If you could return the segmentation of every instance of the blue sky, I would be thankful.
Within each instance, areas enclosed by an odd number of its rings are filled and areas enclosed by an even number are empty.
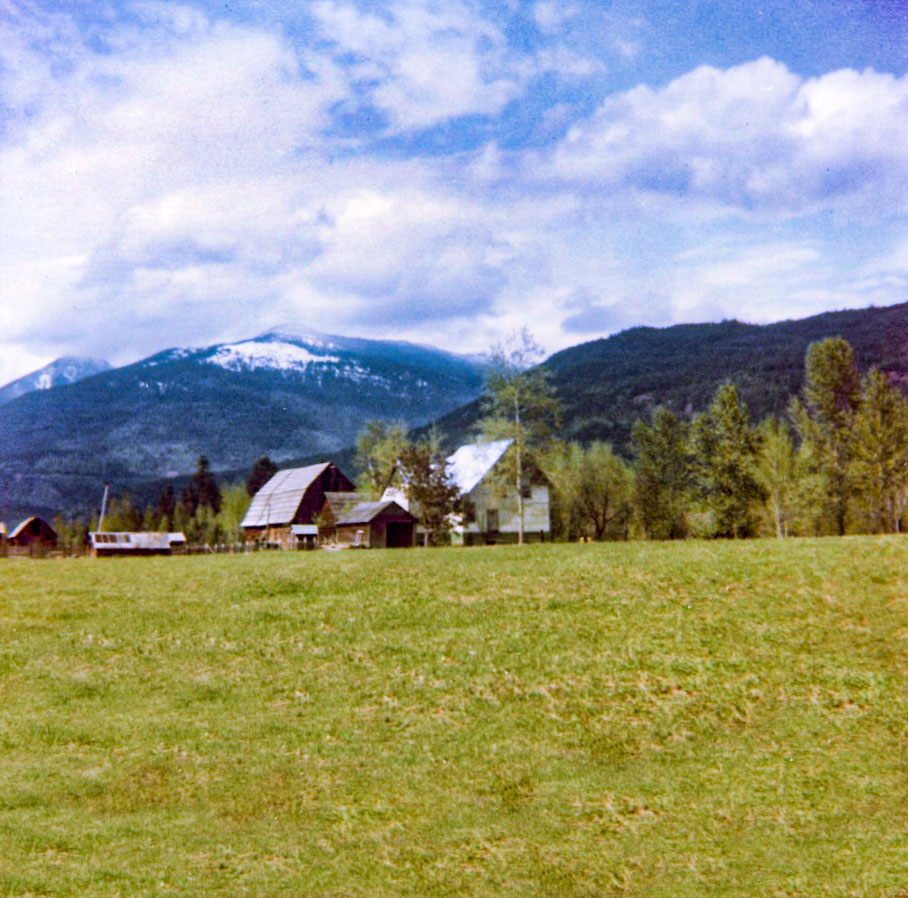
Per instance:
[[[64,354],[95,355],[119,365],[167,347],[239,339],[288,323],[330,333],[413,340],[465,352],[481,351],[525,325],[549,352],[633,326],[737,318],[758,323],[908,299],[908,5],[902,0],[740,0],[734,3],[700,0],[531,0],[315,0],[308,2],[91,3],[0,1],[0,384]]]

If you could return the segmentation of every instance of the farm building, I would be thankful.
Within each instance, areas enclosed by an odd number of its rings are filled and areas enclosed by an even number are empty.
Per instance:
[[[450,475],[460,490],[462,505],[462,515],[452,534],[454,542],[466,545],[517,542],[520,527],[518,497],[515,484],[508,479],[500,476],[500,468],[506,460],[512,441],[502,440],[493,442],[469,444],[461,447],[447,459]],[[544,541],[550,537],[550,492],[547,480],[535,466],[527,464],[521,489],[524,512],[524,541]]]
[[[406,548],[414,545],[417,520],[412,514],[393,500],[365,501],[362,496],[358,496],[360,501],[334,504],[330,502],[324,516],[325,522],[331,529],[333,540],[338,546],[370,548]]]
[[[7,534],[7,542],[10,546],[19,547],[26,547],[39,546],[49,548],[56,548],[58,540],[58,536],[55,530],[45,521],[41,517],[31,516],[20,523]]]
[[[356,487],[332,462],[279,471],[255,494],[242,524],[246,542],[256,542],[288,549],[299,547],[300,540],[307,541],[312,533],[293,532],[294,526],[312,525],[322,509],[327,492],[352,492]]]
[[[89,552],[94,557],[169,555],[173,553],[174,548],[185,547],[186,537],[180,532],[173,533],[159,532],[114,532],[92,531],[89,535]]]

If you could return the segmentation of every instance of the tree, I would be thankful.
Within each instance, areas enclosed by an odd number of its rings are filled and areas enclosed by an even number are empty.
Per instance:
[[[407,425],[403,422],[391,423],[381,420],[367,421],[357,438],[356,445],[355,464],[359,471],[358,484],[362,490],[377,499],[390,487],[400,485],[399,459],[404,449],[409,445]]]
[[[670,410],[660,407],[653,410],[650,422],[637,418],[632,429],[632,449],[636,469],[635,503],[646,538],[654,539],[682,539],[687,533],[686,515],[689,499],[691,476],[687,445],[687,428]]]
[[[757,481],[764,491],[768,510],[777,537],[782,538],[790,535],[795,512],[795,501],[797,481],[796,452],[792,436],[786,423],[776,418],[767,418],[760,425],[760,447],[754,472]]]
[[[401,452],[398,461],[402,481],[410,503],[410,509],[427,531],[429,544],[434,546],[446,543],[451,527],[451,516],[455,510],[459,493],[457,485],[451,480],[446,460],[441,451],[439,435],[433,430],[426,439],[414,445],[406,445]]]
[[[749,414],[734,384],[727,382],[718,387],[707,412],[696,415],[691,430],[691,452],[693,463],[695,491],[711,515],[714,535],[722,537],[737,537],[752,535],[754,527],[753,508],[755,502],[762,500],[763,492],[756,475],[758,437],[750,427]]]
[[[518,543],[524,543],[524,495],[528,453],[543,448],[559,418],[560,411],[548,370],[536,363],[543,353],[525,328],[509,341],[494,348],[485,373],[481,402],[484,417],[478,423],[483,438],[490,440],[507,439],[512,441],[511,449],[499,467],[501,474],[513,484],[517,495],[519,524]]]
[[[849,472],[853,490],[862,513],[866,528],[874,532],[898,532],[901,514],[904,508],[906,487],[908,483],[908,402],[879,369],[872,369],[863,380],[860,407],[855,415],[851,437],[851,460]]]
[[[158,498],[155,509],[157,517],[161,523],[162,530],[169,531],[173,529],[173,521],[176,504],[174,490],[172,484],[167,484],[162,490]]]
[[[250,504],[249,481],[244,485],[240,483],[227,486],[222,490],[221,509],[217,517],[217,524],[221,531],[235,543],[240,542],[240,527]]]
[[[560,444],[544,456],[543,467],[556,493],[555,504],[561,519],[561,530],[570,539],[590,535],[598,541],[607,538],[627,538],[630,518],[633,506],[633,473],[629,465],[616,455],[609,444],[596,441],[587,449],[578,443]]]
[[[220,510],[220,492],[216,481],[210,470],[210,464],[207,458],[203,455],[198,458],[197,468],[186,488],[181,495],[181,503],[191,519],[200,507],[208,508],[216,515]]]
[[[264,484],[268,482],[278,471],[278,466],[267,456],[263,456],[255,462],[251,472],[245,483],[245,490],[249,497],[254,496]]]
[[[802,442],[809,444],[809,454],[816,467],[815,472],[825,479],[828,498],[824,504],[835,532],[842,536],[846,531],[850,487],[848,474],[852,450],[852,427],[860,402],[860,379],[856,365],[854,350],[845,339],[834,337],[810,344],[805,357],[804,403],[794,399],[790,412]]]

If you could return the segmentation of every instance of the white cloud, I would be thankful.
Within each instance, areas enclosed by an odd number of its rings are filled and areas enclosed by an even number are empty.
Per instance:
[[[352,70],[365,99],[387,114],[394,129],[422,129],[456,116],[497,112],[518,93],[524,78],[507,50],[505,37],[497,27],[480,16],[468,4],[453,0],[434,2],[423,0],[401,0],[375,11],[361,12],[353,3],[342,0],[321,0],[312,7],[323,34],[343,54],[356,54]]]
[[[726,70],[703,66],[659,89],[642,86],[607,99],[589,120],[573,126],[541,170],[567,183],[581,183],[609,190],[622,188],[702,199],[740,210],[765,210],[795,214],[830,209],[846,214],[879,214],[881,204],[894,215],[905,212],[908,195],[908,77],[898,78],[868,70],[861,73],[845,70],[806,81],[775,62],[765,58]]]
[[[549,350],[633,324],[735,317],[755,321],[901,298],[908,275],[908,251],[894,239],[889,249],[854,247],[841,259],[822,217],[827,209],[846,219],[857,209],[872,224],[904,212],[907,82],[872,72],[839,72],[808,82],[768,59],[725,71],[702,67],[660,89],[643,87],[609,98],[590,119],[569,126],[577,113],[572,103],[555,103],[540,115],[535,140],[569,132],[553,152],[526,152],[495,140],[471,153],[397,160],[370,154],[364,140],[332,138],[336,106],[379,108],[396,136],[475,112],[494,115],[546,68],[586,78],[584,56],[557,42],[580,22],[567,6],[539,3],[532,11],[546,39],[530,53],[510,48],[502,29],[465,1],[406,0],[360,7],[338,0],[315,4],[315,39],[295,45],[277,29],[227,24],[188,6],[146,2],[89,39],[66,17],[21,12],[0,42],[0,383],[69,351],[125,362],[165,347],[246,338],[282,321],[342,333],[413,339],[468,351],[480,350],[527,324]]]

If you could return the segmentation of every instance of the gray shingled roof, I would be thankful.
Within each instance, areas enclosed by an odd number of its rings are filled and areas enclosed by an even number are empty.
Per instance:
[[[242,524],[243,527],[258,527],[270,525],[285,525],[291,522],[309,486],[328,468],[330,463],[319,464],[279,471],[255,494]]]
[[[413,516],[392,500],[371,502],[361,502],[350,508],[337,517],[336,524],[341,525],[348,525],[366,523],[370,522],[385,510],[393,506],[398,511],[409,517]]]

